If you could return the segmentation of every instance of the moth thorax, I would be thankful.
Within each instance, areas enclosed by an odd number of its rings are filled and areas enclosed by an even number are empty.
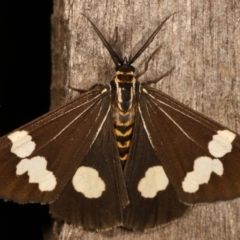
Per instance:
[[[134,100],[135,94],[135,84],[136,82],[134,77],[132,76],[134,75],[124,75],[125,76],[123,78],[133,77],[132,78],[131,82],[127,82],[119,81],[117,80],[119,76],[117,75],[115,80],[116,88],[116,102],[118,107],[120,111],[126,112],[130,110],[132,108]],[[122,77],[123,75],[120,75]]]

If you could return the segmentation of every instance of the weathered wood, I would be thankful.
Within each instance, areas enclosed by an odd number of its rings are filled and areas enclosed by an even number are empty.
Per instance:
[[[134,66],[138,67],[145,58],[161,44],[162,48],[150,63],[148,72],[139,80],[153,79],[165,72],[175,65],[176,69],[170,76],[166,78],[156,87],[196,110],[227,126],[240,134],[240,40],[240,2],[224,0],[196,1],[173,0],[123,1],[110,0],[106,1],[88,0],[77,0],[73,1],[55,0],[54,13],[52,20],[53,26],[53,37],[52,41],[53,59],[52,108],[74,98],[78,94],[68,89],[67,85],[87,89],[98,82],[106,83],[111,80],[111,68],[114,66],[100,41],[89,24],[79,13],[88,14],[94,22],[113,38],[116,26],[127,56],[130,51],[143,36],[150,33],[164,17],[178,11],[165,25],[154,41]],[[117,229],[104,233],[89,232],[70,225],[65,224],[58,238],[63,240],[76,239],[104,239],[108,237],[112,239],[167,239],[172,240],[181,238],[186,239],[238,239],[240,235],[239,219],[240,207],[240,198],[232,201],[198,205],[193,208],[188,215],[178,221],[147,233],[136,233],[121,229]]]

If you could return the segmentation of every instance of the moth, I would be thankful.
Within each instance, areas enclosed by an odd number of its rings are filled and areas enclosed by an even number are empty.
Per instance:
[[[0,139],[0,177],[1,183],[8,183],[0,186],[0,197],[7,200],[12,200],[19,203],[36,202],[50,205],[50,211],[53,216],[81,226],[85,229],[92,230],[106,230],[121,226],[129,229],[142,231],[160,226],[183,216],[191,205],[204,202],[211,202],[236,198],[240,196],[240,161],[240,136],[236,133],[214,121],[191,109],[158,90],[152,88],[150,84],[159,80],[140,83],[132,65],[149,45],[161,29],[163,25],[170,17],[165,18],[135,55],[129,58],[123,57],[121,53],[108,43],[106,38],[89,18],[85,16],[91,24],[95,31],[110,54],[115,65],[116,73],[115,77],[106,85],[99,84],[82,94],[76,99],[56,110],[50,112],[5,136]]]

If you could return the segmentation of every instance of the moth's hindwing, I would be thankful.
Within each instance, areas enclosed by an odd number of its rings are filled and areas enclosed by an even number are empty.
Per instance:
[[[64,188],[70,180],[81,162],[92,145],[105,120],[110,108],[110,95],[106,92],[102,93],[103,87],[97,87],[81,96],[77,99],[64,106],[41,117],[36,120],[1,138],[0,145],[0,181],[6,185],[0,188],[0,197],[6,199],[13,200],[19,202],[39,202],[44,203],[51,202],[57,199]]]
[[[146,86],[143,87],[138,107],[140,112],[144,127],[152,146],[156,153],[157,157],[161,162],[165,172],[181,201],[188,204],[193,204],[203,202],[208,202],[232,199],[240,196],[240,165],[240,136],[227,128],[195,111],[155,89]]]
[[[55,217],[79,224],[85,228],[83,229],[100,230],[106,230],[118,226],[122,226],[123,218],[123,210],[128,203],[128,198],[126,190],[125,183],[113,132],[113,128],[111,116],[109,114],[108,117],[91,148],[75,172],[73,177],[59,197],[60,198],[50,205],[50,210]]]
[[[130,229],[138,230],[142,231],[151,228],[153,228],[171,221],[182,216],[187,211],[188,206],[180,202],[176,193],[168,177],[165,172],[161,159],[156,154],[152,147],[146,132],[144,128],[142,120],[137,113],[135,124],[135,127],[133,139],[129,157],[125,170],[126,183],[130,201],[129,205],[124,212],[124,226]]]

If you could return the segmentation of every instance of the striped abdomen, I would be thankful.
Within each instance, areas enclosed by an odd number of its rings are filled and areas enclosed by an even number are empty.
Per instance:
[[[129,149],[131,145],[133,131],[134,123],[134,118],[135,112],[133,107],[132,109],[125,113],[120,111],[121,110],[116,109],[115,114],[116,118],[115,119],[114,128],[114,132],[116,137],[120,160],[122,161],[126,161],[128,157],[129,151]]]
[[[135,79],[132,72],[127,73],[123,74],[118,72],[113,85],[115,89],[115,94],[116,92],[115,98],[113,102],[113,113],[114,127],[114,131],[116,138],[119,155],[121,161],[123,166],[128,157],[129,151],[131,144],[134,125],[135,111],[134,105],[135,99]]]

